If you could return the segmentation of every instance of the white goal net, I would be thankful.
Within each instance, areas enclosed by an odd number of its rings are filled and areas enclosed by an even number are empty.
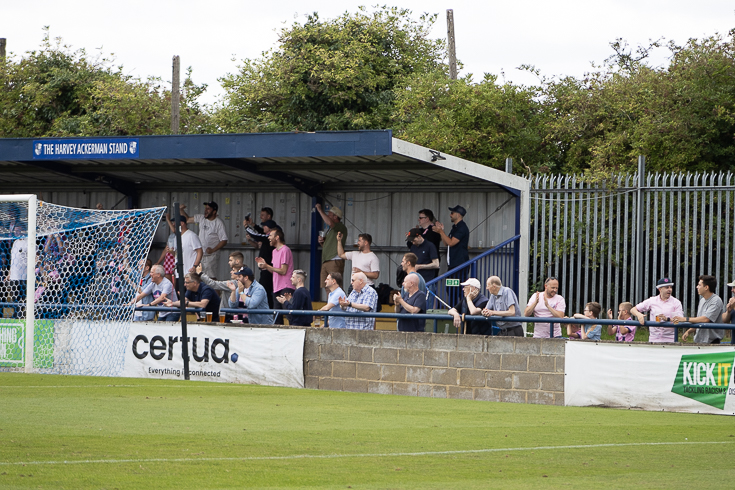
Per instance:
[[[36,200],[35,196],[6,196],[0,196],[0,369],[59,374],[116,375],[123,369],[127,328],[135,310],[132,304],[154,234],[165,208],[121,210],[94,210],[65,207]]]

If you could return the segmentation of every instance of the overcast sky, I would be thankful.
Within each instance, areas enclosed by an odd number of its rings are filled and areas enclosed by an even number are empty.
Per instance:
[[[278,29],[304,19],[305,14],[317,11],[322,19],[335,17],[346,11],[355,12],[358,5],[372,5],[363,1],[341,0],[298,0],[255,1],[215,0],[204,1],[120,0],[27,0],[3,3],[0,16],[0,37],[7,38],[8,50],[18,55],[40,47],[44,26],[50,26],[51,38],[60,37],[74,48],[86,48],[90,53],[101,47],[105,54],[114,53],[117,64],[122,64],[126,73],[137,77],[158,76],[170,83],[172,55],[181,55],[182,69],[191,65],[195,82],[210,85],[204,102],[213,102],[222,92],[217,78],[237,70],[237,60],[256,57],[276,44]],[[546,76],[572,75],[580,76],[591,68],[591,62],[600,63],[612,53],[608,43],[623,37],[634,47],[662,37],[683,44],[689,37],[699,38],[719,33],[724,35],[735,26],[735,2],[719,0],[567,0],[465,1],[406,0],[387,4],[411,9],[415,18],[424,12],[440,14],[432,32],[433,37],[446,37],[446,9],[454,9],[457,57],[465,64],[461,74],[473,73],[478,81],[485,72],[496,74],[505,73],[505,79],[518,84],[534,84],[533,76],[515,69],[522,64],[535,65]],[[661,49],[654,59],[656,64],[664,63],[667,51]]]

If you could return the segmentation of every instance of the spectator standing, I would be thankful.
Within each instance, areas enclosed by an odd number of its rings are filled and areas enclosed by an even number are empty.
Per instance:
[[[377,292],[373,288],[368,286],[366,274],[362,272],[357,272],[352,274],[351,282],[353,289],[347,299],[340,298],[339,302],[340,306],[344,311],[353,313],[366,312],[375,312],[377,307],[378,297]],[[354,316],[345,318],[346,328],[353,329],[374,330],[375,324],[375,318],[371,317]]]
[[[444,244],[448,246],[447,259],[448,269],[453,269],[469,261],[469,256],[468,247],[470,230],[464,220],[466,213],[465,207],[458,205],[452,208],[449,208],[452,225],[449,235],[445,233],[444,226],[441,222],[437,222],[434,228],[438,231]]]
[[[305,271],[299,269],[293,271],[291,278],[291,283],[294,287],[294,294],[288,292],[276,298],[279,303],[287,310],[312,310],[312,304],[310,295],[308,290],[305,286],[305,281],[307,275]],[[312,322],[312,317],[303,315],[289,315],[289,324],[295,326],[310,326]]]
[[[428,209],[421,209],[418,214],[418,227],[422,230],[421,234],[424,240],[434,245],[434,246],[438,254],[440,245],[442,241],[441,235],[435,229],[435,224],[436,220],[432,211]],[[410,249],[412,244],[409,244]]]
[[[187,217],[187,224],[195,223],[199,225],[199,238],[203,248],[203,256],[201,262],[203,272],[207,274],[210,278],[215,279],[219,269],[219,262],[220,250],[228,243],[228,237],[225,228],[224,222],[217,216],[218,212],[218,204],[212,201],[204,203],[205,209],[204,214],[196,214],[192,217],[188,216],[185,211],[186,205],[180,205],[180,215]]]
[[[417,267],[417,258],[415,254],[409,252],[403,256],[401,263],[402,269],[406,272],[407,276],[412,275],[418,276],[419,284],[419,291],[426,293],[427,287],[424,278],[420,275],[416,269]],[[405,299],[406,295],[406,291],[405,286],[401,285],[401,294]],[[404,282],[405,284],[405,277]]]
[[[698,305],[697,316],[693,318],[680,316],[673,318],[674,323],[687,322],[696,324],[705,323],[720,323],[722,316],[725,311],[721,298],[715,292],[717,285],[717,281],[715,277],[710,275],[700,275],[696,288],[698,293],[701,297]],[[693,334],[695,343],[714,344],[719,344],[724,337],[724,329],[694,328],[690,328],[682,334],[682,341],[685,341],[689,336]]]
[[[732,313],[735,309],[735,280],[731,283],[726,284],[731,288],[731,292],[732,296],[728,301],[726,308],[722,315],[721,320],[722,323],[730,323],[735,324],[735,317]],[[735,332],[734,330],[730,332]],[[735,337],[735,335],[732,336]]]
[[[327,304],[320,309],[320,311],[342,311],[340,307],[340,300],[346,300],[346,296],[339,284],[343,281],[340,272],[330,272],[325,280],[325,288],[328,292]],[[335,316],[328,316],[328,326],[331,328],[346,328],[345,317]]]
[[[513,289],[503,286],[499,276],[492,276],[487,279],[488,298],[488,302],[481,312],[483,316],[520,316],[521,311],[517,297]],[[513,336],[524,337],[524,332],[520,322],[515,322],[497,321],[496,325],[500,330],[500,336]]]
[[[564,313],[566,308],[566,304],[564,298],[558,294],[559,282],[555,277],[550,277],[545,280],[543,292],[537,292],[533,294],[532,299],[528,304],[524,311],[524,316],[528,317],[553,318],[564,318]],[[549,338],[551,330],[550,323],[534,323],[534,338]],[[557,322],[554,326],[554,337],[561,337],[561,326]]]
[[[180,224],[182,248],[182,255],[183,269],[185,274],[189,272],[194,272],[196,268],[201,262],[203,254],[202,246],[198,236],[192,231],[187,228],[187,218],[181,215],[180,220]],[[176,252],[176,244],[175,241],[173,251]],[[178,277],[178,273],[176,273],[176,277]]]
[[[293,255],[290,249],[285,243],[285,235],[281,229],[270,230],[269,239],[270,246],[273,247],[272,258],[272,265],[267,264],[263,258],[255,258],[259,268],[267,270],[273,274],[273,303],[275,309],[280,309],[281,305],[275,298],[286,293],[294,293],[290,279],[294,269]],[[281,319],[277,316],[275,323],[280,324]]]
[[[398,293],[394,294],[394,300],[396,307],[396,313],[411,314],[421,314],[426,312],[426,304],[425,293],[419,290],[419,280],[420,276],[417,274],[409,274],[405,279],[403,285],[406,293],[405,297]],[[426,321],[422,318],[412,319],[398,318],[398,331],[413,332],[424,332]]]
[[[10,266],[8,276],[12,299],[16,303],[13,318],[20,318],[24,316],[27,291],[28,238],[24,236],[24,231],[21,226],[16,225],[12,227],[12,234],[17,237],[13,243],[11,249],[11,253]]]
[[[408,239],[412,244],[409,251],[417,257],[416,269],[423,278],[425,282],[436,278],[438,274],[440,265],[439,262],[438,250],[433,243],[426,240],[423,234],[424,230],[420,228],[415,228],[409,231]]]
[[[337,246],[338,254],[341,258],[352,262],[352,274],[360,272],[365,274],[368,286],[374,287],[374,281],[378,279],[380,272],[379,260],[375,254],[370,249],[372,238],[370,234],[364,233],[359,235],[357,245],[359,251],[353,252],[345,252],[343,246],[341,233],[337,233]]]
[[[245,266],[234,273],[240,286],[230,285],[231,293],[228,303],[231,308],[262,309],[269,309],[266,290],[254,278],[254,273],[249,267]],[[268,325],[273,323],[274,319],[271,315],[260,313],[248,313],[248,322],[252,324]],[[242,291],[238,291],[239,287],[243,287]]]
[[[272,253],[274,248],[270,243],[270,233],[274,230],[280,229],[276,222],[269,218],[262,221],[260,227],[253,225],[249,217],[244,220],[246,236],[249,242],[259,250],[258,258],[256,258],[256,263],[260,258],[268,265],[272,265]],[[273,308],[274,304],[273,285],[273,273],[265,268],[260,268],[259,282],[264,288],[268,294],[269,308]],[[260,214],[261,218],[269,216],[272,211],[268,208],[263,208]]]
[[[672,295],[674,283],[670,278],[662,278],[657,283],[656,287],[659,293],[659,295],[650,298],[636,305],[631,311],[631,316],[636,317],[642,326],[645,322],[645,317],[644,313],[649,312],[651,321],[661,322],[670,321],[675,317],[683,317],[683,311],[681,302]],[[675,332],[675,328],[669,327],[649,327],[649,342],[655,343],[670,342],[674,342]]]
[[[463,287],[463,299],[456,305],[447,312],[454,317],[453,323],[460,334],[463,321],[466,325],[464,333],[480,335],[492,335],[492,327],[490,322],[485,320],[469,320],[465,321],[465,316],[478,316],[482,315],[482,311],[486,306],[489,299],[482,294],[481,288],[481,284],[477,278],[470,278],[461,284]]]
[[[325,284],[327,275],[333,272],[338,272],[341,278],[344,274],[345,260],[338,255],[337,243],[339,241],[344,249],[346,243],[348,232],[346,226],[342,223],[343,213],[339,207],[333,206],[325,213],[320,204],[316,204],[315,208],[319,213],[323,221],[329,228],[323,236],[320,234],[319,239],[319,243],[322,247],[322,263],[320,275],[320,283]],[[338,287],[343,288],[342,282],[340,282]],[[341,238],[336,237],[341,232]]]
[[[617,341],[624,342],[630,342],[634,340],[637,328],[636,326],[622,325],[608,325],[608,335],[615,335]],[[631,313],[633,306],[630,302],[624,302],[619,305],[617,318],[620,320],[632,320]],[[608,311],[608,318],[613,319],[611,308]]]

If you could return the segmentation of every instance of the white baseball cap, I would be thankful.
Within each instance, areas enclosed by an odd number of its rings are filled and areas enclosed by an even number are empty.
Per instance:
[[[474,278],[469,278],[468,280],[460,284],[463,286],[467,286],[467,285],[475,287],[482,290],[482,286],[478,279]]]

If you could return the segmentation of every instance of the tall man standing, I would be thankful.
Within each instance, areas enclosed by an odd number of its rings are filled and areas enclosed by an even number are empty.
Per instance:
[[[669,321],[676,317],[683,317],[683,311],[681,302],[672,295],[674,282],[669,278],[662,278],[657,283],[656,287],[660,294],[650,298],[636,305],[631,311],[631,316],[637,318],[642,326],[645,322],[645,317],[644,313],[650,312],[650,321]],[[675,332],[675,328],[669,327],[649,327],[649,342],[655,343],[674,342]]]
[[[322,247],[322,263],[320,277],[321,284],[325,284],[327,275],[333,272],[338,272],[341,278],[344,272],[345,261],[339,256],[337,248],[337,242],[340,241],[343,248],[345,247],[348,232],[346,226],[342,223],[343,213],[339,207],[333,206],[325,213],[320,204],[316,204],[315,209],[319,212],[322,219],[329,228],[325,235],[319,237],[319,243]],[[341,280],[338,285],[341,289],[343,286]],[[341,238],[337,238],[338,233],[341,233]]]
[[[269,218],[262,221],[260,227],[253,225],[249,217],[244,220],[246,236],[249,242],[260,251],[255,261],[257,262],[261,259],[268,265],[272,265],[272,260],[273,246],[270,245],[270,234],[272,230],[280,229],[276,222]],[[273,289],[273,273],[265,268],[260,268],[259,282],[266,291],[268,295],[269,308],[273,308],[274,304]],[[260,214],[261,218],[270,216],[270,208],[263,208]]]
[[[182,258],[184,274],[190,272],[194,272],[201,262],[203,255],[202,245],[198,236],[192,231],[187,228],[187,218],[183,214],[180,218],[180,226],[182,249]],[[172,252],[176,250],[175,246],[172,250]],[[178,277],[178,271],[176,271],[176,277]]]
[[[294,293],[290,279],[294,269],[294,263],[291,249],[285,243],[285,235],[281,229],[271,230],[269,237],[269,243],[273,247],[272,258],[272,265],[267,264],[263,258],[256,258],[257,263],[259,268],[267,270],[273,274],[273,291],[274,308],[280,309],[281,305],[275,298],[286,293]],[[278,315],[274,323],[279,324],[282,320]]]
[[[466,215],[466,211],[464,207],[458,205],[450,209],[450,219],[453,224],[448,236],[445,232],[444,226],[441,222],[437,222],[434,228],[440,234],[442,241],[448,246],[447,261],[448,269],[452,269],[461,265],[469,260],[468,244],[470,231],[467,225],[464,221],[464,216]]]
[[[212,201],[204,203],[205,209],[204,214],[196,214],[192,217],[188,216],[185,211],[186,205],[180,205],[180,215],[187,217],[187,224],[196,223],[199,225],[199,238],[203,248],[203,256],[201,262],[203,272],[215,280],[219,269],[219,259],[220,255],[219,251],[228,243],[228,237],[225,228],[224,222],[217,216],[218,210],[218,204]]]
[[[370,246],[372,239],[370,234],[365,233],[358,235],[358,251],[354,252],[345,252],[342,243],[342,236],[339,232],[337,235],[337,248],[338,254],[341,258],[352,262],[352,273],[363,272],[367,279],[367,285],[374,287],[374,281],[378,279],[380,272],[379,258],[371,251]]]
[[[416,269],[425,281],[429,281],[437,277],[439,270],[439,259],[438,252],[433,243],[425,239],[422,228],[415,228],[409,231],[408,240],[413,243],[409,251],[417,257]]]
[[[701,323],[720,323],[725,310],[721,298],[714,292],[717,286],[717,282],[716,278],[710,275],[700,275],[698,283],[696,287],[698,293],[701,297],[698,305],[697,316],[693,318],[680,316],[673,318],[674,323],[687,322],[696,324]],[[685,341],[690,335],[694,334],[694,343],[719,344],[724,336],[724,329],[694,328],[690,328],[682,334],[682,341]]]
[[[556,278],[550,277],[545,280],[544,287],[544,291],[535,293],[525,309],[523,316],[529,317],[554,318],[563,318],[565,313],[566,305],[564,298],[558,294],[559,283]],[[550,323],[534,323],[534,338],[549,338],[551,330]],[[554,337],[561,337],[561,325],[558,323],[554,323]]]

